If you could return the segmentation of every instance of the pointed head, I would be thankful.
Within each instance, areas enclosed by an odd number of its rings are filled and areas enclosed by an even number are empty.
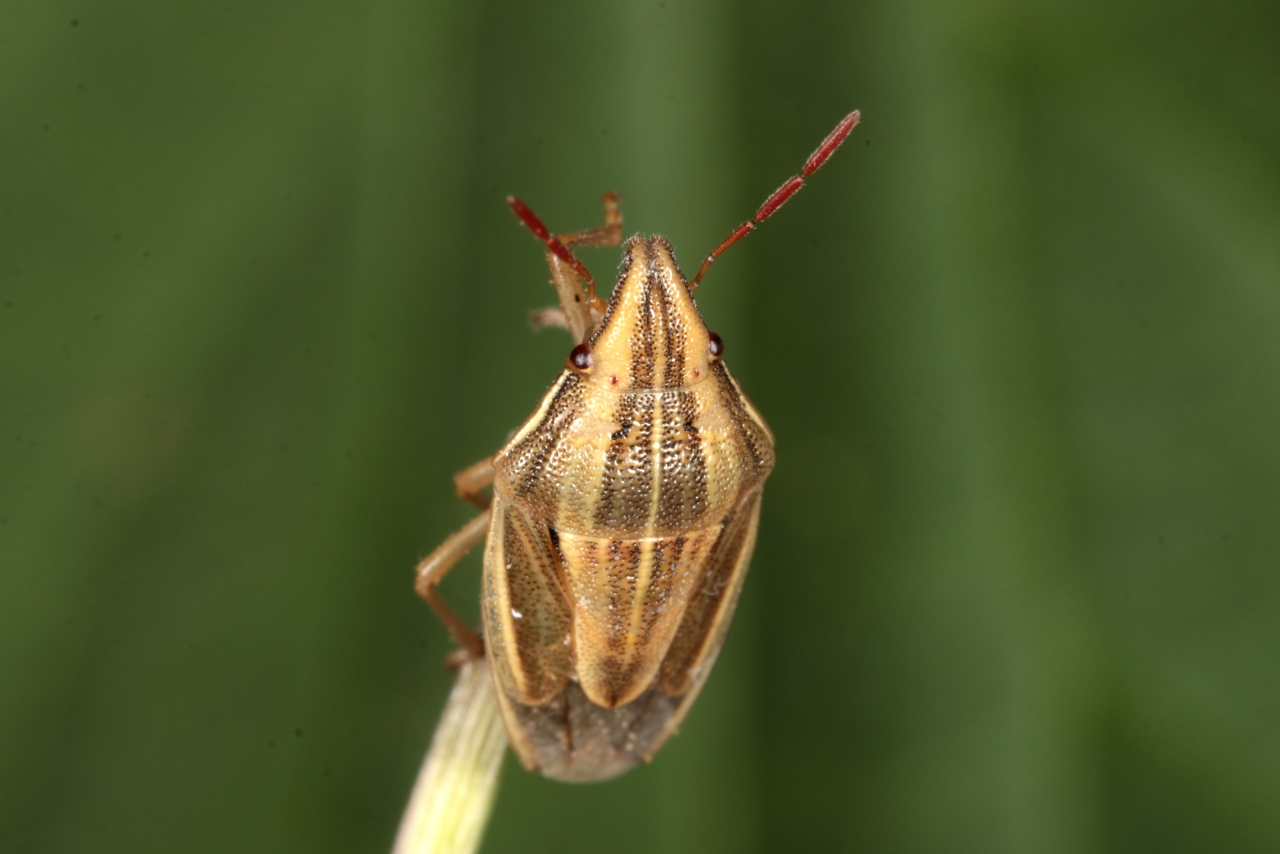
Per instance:
[[[570,355],[569,366],[584,375],[591,384],[623,391],[667,389],[691,386],[704,379],[724,348],[718,336],[709,332],[700,315],[669,243],[664,238],[635,236],[627,242],[620,275],[604,315],[592,337]]]

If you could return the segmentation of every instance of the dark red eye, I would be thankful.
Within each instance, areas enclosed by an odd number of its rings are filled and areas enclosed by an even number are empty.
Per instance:
[[[709,337],[709,352],[713,358],[718,358],[724,353],[724,343],[720,336],[712,331]]]
[[[589,346],[586,343],[577,345],[571,352],[568,361],[570,366],[578,370],[585,370],[591,367],[592,363],[592,358]]]

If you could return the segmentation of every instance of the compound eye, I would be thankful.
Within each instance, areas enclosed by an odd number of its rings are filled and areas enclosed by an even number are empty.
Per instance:
[[[717,333],[711,332],[709,338],[709,350],[710,354],[713,359],[719,359],[722,355],[724,351],[724,344],[722,339]]]
[[[587,344],[583,343],[574,347],[569,356],[568,361],[569,365],[573,368],[580,371],[584,371],[590,368],[592,364],[592,358],[590,350]]]

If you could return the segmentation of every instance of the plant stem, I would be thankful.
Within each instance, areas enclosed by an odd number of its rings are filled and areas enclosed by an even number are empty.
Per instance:
[[[479,847],[495,796],[507,741],[485,659],[464,662],[459,671],[400,824],[392,854],[473,854]]]

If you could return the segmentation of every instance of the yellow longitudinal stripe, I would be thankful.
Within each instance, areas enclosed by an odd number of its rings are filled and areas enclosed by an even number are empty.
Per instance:
[[[648,591],[652,580],[655,546],[655,539],[660,502],[663,471],[661,451],[665,430],[662,408],[662,395],[654,395],[651,402],[651,429],[649,453],[651,462],[650,505],[640,563],[637,573],[636,592],[633,600],[628,641],[628,659],[634,659],[638,643],[642,617],[646,609]]]

